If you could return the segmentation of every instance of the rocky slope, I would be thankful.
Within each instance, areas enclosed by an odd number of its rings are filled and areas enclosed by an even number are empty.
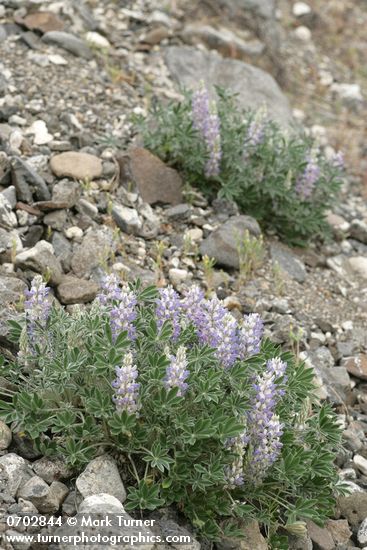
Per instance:
[[[194,281],[216,291],[236,315],[254,311],[261,313],[269,335],[283,346],[294,348],[314,369],[320,386],[319,398],[330,400],[338,410],[344,429],[345,450],[336,459],[342,477],[349,482],[354,494],[340,499],[337,515],[322,529],[310,523],[308,539],[292,542],[292,548],[363,548],[366,544],[367,503],[367,208],[361,178],[367,169],[361,123],[367,106],[361,90],[366,77],[360,69],[359,56],[365,44],[360,34],[361,22],[367,21],[362,2],[330,2],[328,8],[317,2],[276,3],[258,0],[171,2],[164,11],[160,1],[112,2],[36,2],[29,0],[3,0],[0,12],[0,346],[7,355],[12,353],[5,320],[18,317],[20,296],[35,273],[47,275],[57,300],[68,307],[91,302],[97,293],[101,277],[107,266],[127,279],[139,276],[145,282],[171,283],[180,291]],[[178,174],[142,148],[126,149],[135,141],[130,115],[144,113],[153,100],[180,97],[179,85],[193,85],[200,79],[235,89],[243,107],[256,107],[266,101],[270,114],[286,128],[303,122],[327,149],[345,147],[351,177],[346,181],[340,206],[328,216],[335,235],[332,242],[302,250],[289,249],[273,235],[264,235],[264,259],[256,273],[245,279],[238,269],[238,252],[232,241],[233,225],[260,234],[256,221],[239,213],[233,204],[217,200],[211,205],[198,193],[188,192]],[[81,502],[84,511],[107,506],[122,506],[123,498],[110,490],[123,485],[114,463],[105,458],[108,474],[89,483],[96,488],[91,495],[80,488],[86,480],[72,483],[64,465],[35,455],[27,441],[0,423],[0,495],[2,511],[73,515]],[[355,28],[353,65],[339,36],[350,32],[336,25],[344,13]],[[267,547],[256,525],[251,525],[248,534],[248,549]],[[218,261],[213,271],[206,269],[200,254],[207,254]],[[335,37],[336,56],[324,36]],[[161,516],[162,526],[177,518]],[[95,492],[111,495],[92,499]],[[32,544],[20,548],[46,548]],[[8,528],[0,523],[0,533]]]

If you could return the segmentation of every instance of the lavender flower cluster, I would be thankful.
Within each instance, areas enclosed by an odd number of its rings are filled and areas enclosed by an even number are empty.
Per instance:
[[[34,350],[34,346],[36,342],[40,342],[40,338],[36,334],[38,325],[41,329],[45,328],[51,309],[51,303],[49,299],[49,292],[50,290],[43,281],[41,276],[37,275],[32,281],[30,290],[25,291],[26,302],[25,300],[24,305],[26,316],[26,327],[30,351]],[[43,344],[44,342],[44,338],[42,338]]]
[[[265,136],[266,124],[266,111],[260,109],[257,114],[257,115],[250,123],[247,130],[247,134],[245,138],[244,146],[243,151],[243,159],[246,160],[249,156],[250,152],[264,141]]]
[[[116,367],[116,379],[113,381],[112,385],[115,390],[115,394],[113,397],[116,407],[119,412],[125,411],[130,414],[134,414],[139,411],[138,394],[140,384],[136,382],[138,375],[138,371],[136,366],[133,362],[133,356],[131,351],[124,356],[122,367]]]
[[[304,200],[308,199],[312,194],[316,184],[320,177],[321,173],[320,167],[318,165],[314,155],[310,154],[307,159],[307,164],[302,174],[297,178],[296,185],[296,191],[300,197]]]
[[[271,465],[275,462],[279,455],[282,445],[280,438],[283,432],[283,427],[275,413],[275,409],[279,399],[283,394],[283,390],[277,385],[281,378],[285,382],[285,373],[287,364],[279,358],[268,360],[265,373],[258,375],[253,385],[254,393],[247,421],[249,429],[248,440],[252,450],[248,466],[247,476],[256,484],[260,483],[266,474]]]
[[[192,101],[192,112],[193,126],[201,135],[206,145],[209,155],[205,169],[205,174],[207,178],[211,177],[218,176],[220,172],[220,163],[222,155],[220,131],[220,119],[217,112],[217,107],[215,101],[210,102],[209,94],[203,83],[202,83],[199,89],[193,94]]]

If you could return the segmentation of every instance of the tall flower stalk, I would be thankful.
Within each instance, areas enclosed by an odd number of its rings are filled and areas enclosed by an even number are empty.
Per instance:
[[[32,281],[30,290],[25,291],[26,300],[24,304],[26,315],[26,327],[30,350],[34,349],[35,344],[40,343],[45,343],[44,335],[37,335],[37,328],[44,329],[50,314],[51,304],[49,297],[49,293],[50,289],[46,285],[40,275],[37,275]]]
[[[218,115],[216,101],[210,101],[208,90],[202,82],[200,88],[193,94],[192,101],[192,112],[193,126],[201,135],[205,143],[209,156],[205,166],[205,176],[208,178],[218,176],[220,172],[220,164],[222,155],[220,129],[220,119]]]
[[[136,382],[138,375],[137,367],[133,361],[133,356],[131,352],[128,352],[124,357],[122,366],[115,369],[116,373],[116,379],[112,382],[112,386],[115,390],[115,395],[113,396],[113,400],[116,406],[118,412],[125,411],[130,414],[135,414],[139,411],[138,395],[140,384]]]
[[[302,174],[297,178],[296,185],[296,191],[301,198],[305,200],[310,198],[313,192],[317,182],[320,178],[321,172],[320,168],[317,163],[316,152],[311,152],[307,158],[307,163],[305,168]]]

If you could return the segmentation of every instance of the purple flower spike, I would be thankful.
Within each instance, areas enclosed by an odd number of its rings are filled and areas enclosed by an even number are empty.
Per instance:
[[[248,475],[256,485],[265,477],[268,469],[276,460],[282,447],[280,440],[283,426],[279,423],[279,419],[275,414],[275,408],[279,399],[283,393],[276,382],[285,375],[287,364],[279,358],[275,358],[268,361],[266,365],[266,372],[262,375],[258,375],[253,386],[255,392],[251,404],[251,408],[248,414],[249,442],[251,442],[252,452],[248,466]]]
[[[263,323],[261,319],[259,314],[253,313],[255,314],[250,314],[244,317],[241,328],[240,333],[240,358],[243,359],[259,353],[264,328]]]
[[[135,294],[126,287],[121,289],[119,298],[120,302],[117,306],[112,309],[110,313],[111,326],[114,340],[122,331],[127,331],[129,337],[132,341],[136,336],[136,329],[133,323],[136,319],[137,315],[136,309],[137,299]]]
[[[156,314],[158,327],[160,330],[165,321],[170,321],[173,326],[173,339],[176,340],[180,333],[180,321],[179,317],[180,315],[181,305],[178,293],[171,287],[168,287],[163,289],[159,289],[159,297],[157,300]]]
[[[340,150],[333,155],[332,161],[332,165],[336,168],[340,170],[343,170],[345,167],[345,161],[343,153]]]
[[[187,319],[196,326],[198,326],[203,323],[203,311],[204,293],[196,284],[187,291],[182,302],[182,307],[185,312]]]
[[[101,292],[97,295],[97,299],[101,305],[107,305],[112,303],[116,301],[120,301],[122,294],[120,286],[120,281],[118,277],[114,274],[110,274],[103,277],[101,284]]]
[[[26,315],[27,332],[31,347],[32,348],[36,342],[36,329],[37,325],[43,328],[45,327],[50,313],[51,305],[48,295],[50,290],[43,281],[41,276],[37,275],[32,282],[30,290],[25,290],[25,295],[27,299],[24,304]]]
[[[236,319],[228,312],[223,318],[221,322],[221,327],[218,327],[218,342],[216,355],[222,365],[226,368],[228,368],[232,366],[238,357],[239,350],[238,327]]]
[[[192,100],[192,112],[193,126],[201,135],[205,143],[209,153],[209,157],[205,167],[205,173],[206,177],[218,176],[220,172],[220,164],[222,153],[221,149],[220,122],[215,101],[210,101],[208,90],[205,87],[203,82],[201,86],[193,95]]]
[[[117,411],[120,412],[125,411],[130,414],[136,414],[139,409],[138,399],[138,395],[140,384],[136,382],[138,375],[137,367],[133,363],[133,357],[131,351],[125,355],[122,366],[115,369],[117,378],[112,384],[113,388],[115,388],[115,395],[113,396],[113,400],[116,405]]]
[[[311,196],[316,184],[320,177],[321,171],[316,161],[310,154],[307,160],[307,164],[305,168],[303,173],[299,176],[296,182],[296,191],[302,199],[307,199]]]
[[[170,360],[171,362],[166,371],[165,384],[166,388],[172,388],[176,387],[179,388],[177,395],[179,396],[183,396],[187,390],[188,385],[185,381],[190,373],[187,367],[186,351],[184,346],[180,346],[177,351],[176,356],[170,356]]]
[[[246,442],[245,433],[243,434],[231,439],[227,442],[226,447],[230,449],[233,453],[237,455],[233,462],[225,468],[225,475],[227,482],[228,488],[235,488],[244,484],[244,469],[243,465]]]

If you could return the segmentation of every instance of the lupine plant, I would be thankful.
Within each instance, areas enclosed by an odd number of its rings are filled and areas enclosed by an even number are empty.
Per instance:
[[[162,159],[183,173],[186,183],[199,188],[211,198],[217,195],[236,201],[243,212],[248,213],[257,218],[264,227],[274,230],[285,240],[293,244],[304,245],[311,239],[325,236],[329,229],[324,215],[336,199],[342,180],[344,162],[340,151],[329,161],[312,140],[299,132],[282,130],[269,116],[263,107],[258,112],[242,111],[237,107],[235,95],[217,87],[217,100],[210,100],[208,90],[202,85],[195,93],[185,92],[183,101],[166,104],[155,104],[148,118],[138,117],[134,119],[142,135],[145,146]]]
[[[103,280],[100,293],[90,307],[75,308],[71,314],[49,302],[49,291],[38,277],[28,292],[24,322],[11,321],[11,336],[20,348],[14,363],[2,361],[2,375],[11,382],[1,387],[0,417],[16,431],[22,431],[34,441],[35,448],[44,455],[62,457],[76,472],[101,453],[110,452],[123,468],[128,492],[126,509],[152,510],[172,504],[190,519],[198,534],[208,539],[217,540],[222,536],[241,536],[241,523],[249,518],[258,520],[272,544],[285,549],[284,534],[295,530],[306,517],[321,522],[331,513],[339,482],[333,461],[340,439],[340,428],[330,407],[313,403],[313,371],[302,364],[296,365],[291,353],[285,353],[263,336],[264,325],[258,314],[245,315],[237,321],[216,296],[206,298],[200,287],[192,286],[181,296],[172,288],[142,287],[139,281],[123,286],[113,274]]]

